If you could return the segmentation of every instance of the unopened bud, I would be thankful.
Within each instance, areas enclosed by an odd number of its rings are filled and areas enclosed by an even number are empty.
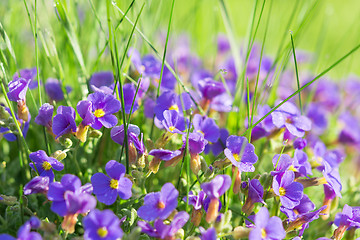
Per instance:
[[[71,139],[69,138],[63,138],[61,137],[59,141],[61,145],[65,147],[66,148],[70,148],[72,145],[73,144]]]
[[[90,126],[85,126],[81,123],[77,129],[77,133],[76,131],[75,135],[81,142],[85,142],[87,138],[87,134],[89,127]]]
[[[219,204],[219,200],[215,198],[213,198],[212,200],[211,198],[209,205],[206,216],[206,221],[209,223],[211,223],[215,221],[218,215]]]
[[[199,226],[202,218],[202,209],[196,210],[197,209],[193,209],[191,217],[191,221],[196,227]]]
[[[208,166],[205,160],[202,156],[200,156],[201,166],[201,168],[202,172],[206,172],[206,171],[208,168]]]
[[[158,172],[160,164],[161,164],[161,160],[158,158],[154,157],[151,161],[149,165],[149,170],[151,170],[155,175]]]
[[[198,154],[191,154],[190,165],[190,167],[192,171],[195,175],[198,175],[199,170],[200,172],[201,166],[200,155]]]
[[[51,153],[51,157],[52,157],[58,160],[59,161],[61,161],[67,157],[67,156],[66,152],[65,152],[61,150],[59,150],[55,151],[52,155]]]
[[[183,229],[179,229],[176,233],[175,235],[175,239],[184,239],[184,236],[185,234]]]
[[[137,159],[137,150],[133,143],[131,143],[127,146],[129,146],[128,148],[129,152],[128,150],[129,162],[131,164],[135,164]]]
[[[102,136],[102,132],[98,130],[92,129],[88,131],[88,137],[91,138],[100,138]]]
[[[251,228],[241,227],[243,226],[239,226],[234,229],[233,234],[232,234],[235,239],[239,239],[248,238],[251,230],[252,230]]]

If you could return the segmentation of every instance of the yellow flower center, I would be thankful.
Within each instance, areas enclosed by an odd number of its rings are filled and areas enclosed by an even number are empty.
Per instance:
[[[266,230],[263,228],[261,230],[261,235],[264,240],[267,236]]]
[[[236,154],[233,154],[234,159],[237,161],[241,160],[240,159],[239,155],[235,153]]]
[[[179,109],[177,105],[175,104],[173,105],[168,109],[170,110],[174,110],[179,111]]]
[[[118,187],[118,180],[114,179],[111,179],[110,183],[110,187],[114,189],[117,189]]]
[[[318,178],[318,182],[320,186],[322,184],[327,184],[328,183],[325,177],[320,177],[322,178]]]
[[[45,162],[42,163],[42,166],[44,170],[49,171],[52,167],[50,163],[45,161]]]
[[[296,172],[297,171],[293,165],[291,165],[288,170],[290,170]]]
[[[159,201],[157,205],[157,208],[160,209],[164,209],[165,207],[165,203],[163,201]]]
[[[104,116],[105,115],[105,111],[104,113],[103,109],[96,109],[94,113],[95,117],[100,118]]]
[[[280,186],[279,191],[280,196],[284,196],[286,193],[286,192],[285,188],[281,187]]]
[[[174,126],[170,126],[169,129],[170,131],[174,131],[176,128]]]
[[[200,130],[196,131],[204,135],[205,135],[204,132],[203,132]]]
[[[106,227],[102,227],[98,229],[97,232],[98,236],[102,237],[100,238],[105,238],[108,234],[108,229],[107,231]]]

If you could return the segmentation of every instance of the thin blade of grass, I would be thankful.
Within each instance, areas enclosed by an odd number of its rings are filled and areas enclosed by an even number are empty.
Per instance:
[[[299,90],[300,87],[300,83],[298,71],[298,68],[296,56],[295,47],[294,43],[293,36],[292,32],[290,32],[292,48],[293,52],[294,61],[296,76],[297,82],[297,86]],[[303,112],[301,98],[301,92],[299,92],[299,105],[301,113],[302,114]]]
[[[162,81],[163,76],[164,66],[167,49],[168,42],[170,33],[171,23],[172,19],[175,0],[173,0],[172,3],[170,13],[169,21],[168,26],[167,33],[164,50],[163,54],[161,70],[160,77],[157,90],[155,103],[158,98],[160,94],[160,89]],[[152,138],[155,122],[155,115],[154,113],[152,121],[152,125],[150,133],[150,139]]]

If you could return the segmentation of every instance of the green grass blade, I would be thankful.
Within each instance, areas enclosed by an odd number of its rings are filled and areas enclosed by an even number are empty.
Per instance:
[[[294,61],[296,76],[297,82],[297,86],[299,90],[300,87],[300,83],[298,71],[298,67],[296,57],[295,48],[294,43],[293,36],[292,32],[290,32],[292,48],[293,52]],[[301,98],[301,92],[299,92],[299,103],[301,114],[303,113]]]
[[[168,42],[170,33],[171,23],[172,19],[175,0],[172,1],[172,2],[170,14],[168,26],[167,33],[164,50],[163,54],[161,70],[160,77],[159,81],[156,95],[156,99],[155,102],[157,100],[160,94],[160,89],[162,81],[163,76],[164,66],[166,55]],[[155,122],[155,115],[154,113],[152,121],[152,125],[150,133],[150,139],[152,138]]]

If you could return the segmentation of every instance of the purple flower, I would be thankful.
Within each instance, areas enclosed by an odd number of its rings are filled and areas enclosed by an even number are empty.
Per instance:
[[[109,177],[102,173],[95,173],[91,178],[91,182],[93,186],[94,193],[97,197],[98,201],[109,205],[113,204],[116,200],[118,196],[123,199],[129,199],[132,194],[131,190],[132,186],[131,180],[125,177],[125,168],[122,164],[115,161],[115,160],[111,160],[106,164],[105,169],[107,173],[110,177]]]
[[[188,202],[188,204],[193,206],[195,210],[200,210],[202,207],[203,206],[206,195],[204,191],[201,191],[197,194],[199,195],[194,195],[192,191],[190,191],[188,196],[189,200],[187,200],[187,199],[186,195],[183,199],[184,203],[185,202],[189,201]]]
[[[29,164],[34,171],[37,170],[40,176],[45,176],[49,177],[49,181],[53,183],[54,177],[53,169],[57,171],[60,171],[64,169],[64,165],[60,162],[54,158],[50,157],[49,158],[45,152],[46,151],[40,150],[39,151],[31,153],[30,152],[29,158],[34,162]],[[35,163],[36,169],[34,166]]]
[[[152,221],[158,218],[163,220],[167,218],[177,206],[178,203],[177,198],[179,193],[174,186],[170,183],[165,183],[160,192],[153,192],[146,195],[144,199],[144,205],[138,209],[138,216],[147,221]]]
[[[249,182],[248,195],[245,203],[242,208],[242,211],[248,215],[251,213],[254,207],[254,203],[260,202],[264,204],[265,204],[264,200],[263,199],[264,190],[259,180],[257,179],[251,179],[253,180],[249,180]]]
[[[165,149],[152,149],[148,154],[165,161],[168,161],[180,155],[182,152],[181,150],[177,150],[173,151]]]
[[[55,101],[62,101],[64,98],[64,94],[61,85],[60,81],[58,79],[50,78],[46,80],[45,86],[45,90],[47,94],[50,98],[51,99]]]
[[[204,151],[205,147],[205,146],[208,142],[204,138],[203,134],[196,132],[192,132],[194,133],[189,133],[188,140],[189,148],[189,152],[192,154],[198,154]],[[185,145],[186,141],[187,136],[185,135],[183,135],[183,141]]]
[[[113,95],[102,93],[104,92],[96,92],[89,95],[87,100],[91,102],[92,104],[92,112],[94,113],[95,119],[94,123],[91,126],[95,129],[99,129],[103,126],[106,128],[111,128],[115,126],[117,124],[118,120],[113,114],[118,112],[120,109],[120,103]]]
[[[127,132],[128,138],[127,138],[129,146],[133,143],[134,146],[141,155],[145,152],[145,147],[143,143],[142,138],[143,135],[141,133],[141,138],[139,141],[138,137],[140,134],[140,130],[138,126],[129,123]],[[125,134],[124,133],[124,125],[120,125],[113,128],[111,130],[110,134],[113,141],[123,146]]]
[[[308,161],[308,157],[306,153],[304,151],[297,149],[295,149],[293,161],[293,169],[294,169],[303,176],[307,176],[312,175],[312,170],[311,165]],[[292,167],[291,165],[290,168]]]
[[[17,114],[15,115],[18,122],[22,131],[24,137],[26,137],[29,128],[31,117],[30,113],[29,113],[27,122],[26,120],[25,122],[24,120],[19,118]],[[0,134],[8,141],[12,142],[16,140],[17,138],[17,136],[13,133],[11,132],[9,128],[5,127],[0,127]],[[7,107],[5,107],[5,110],[10,114],[11,114],[10,109]]]
[[[298,215],[296,219],[290,223],[287,229],[287,233],[288,232],[294,229],[301,228],[299,232],[299,235],[302,236],[305,230],[305,229],[309,227],[309,223],[319,218],[319,215],[321,215],[321,211],[325,209],[325,207],[322,207],[317,210],[316,211],[303,213]]]
[[[39,219],[36,217],[31,217],[25,224],[20,227],[17,233],[17,238],[15,238],[7,234],[0,234],[0,239],[5,240],[42,240],[42,238],[40,234],[36,232],[31,232],[31,229],[34,228],[34,229],[39,228],[41,223]]]
[[[253,164],[257,162],[258,158],[256,154],[254,152],[255,148],[254,147],[251,143],[248,143],[248,141],[245,137],[241,137],[232,135],[231,134],[226,141],[226,147],[227,147],[224,151],[225,156],[231,161],[234,166],[238,167],[240,171],[247,172],[253,172],[255,169],[253,165]]]
[[[45,127],[51,128],[52,126],[52,119],[54,108],[53,106],[48,103],[44,103],[39,109],[38,115],[36,116],[35,121],[38,125],[47,126]]]
[[[85,213],[92,209],[96,207],[96,199],[92,196],[90,194],[92,190],[88,185],[81,186],[81,182],[79,178],[73,175],[69,174],[65,174],[62,178],[60,182],[54,182],[49,185],[48,198],[52,203],[51,210],[61,216],[72,215],[81,213]]]
[[[29,82],[29,88],[32,89],[36,88],[38,85],[37,81],[34,81],[36,77],[37,73],[37,71],[36,67],[27,69],[22,69],[18,72],[20,73],[20,77],[23,78]],[[19,75],[17,71],[13,76],[13,80],[19,78]]]
[[[214,120],[205,116],[203,117],[199,114],[195,114],[193,121],[194,130],[203,134],[204,134],[204,138],[210,142],[216,143],[215,142],[219,139],[220,135],[220,131],[219,128],[216,124]]]
[[[307,143],[306,139],[302,138],[298,138],[294,140],[293,145],[295,149],[297,149],[301,150],[306,147]]]
[[[360,143],[360,128],[359,121],[353,116],[348,112],[344,112],[339,118],[339,119],[342,123],[343,127],[339,135],[339,142],[346,144],[356,144]]]
[[[309,131],[311,128],[311,121],[305,116],[300,115],[299,111],[296,106],[292,103],[290,102],[286,102],[275,111],[271,114],[273,123],[277,128],[281,128],[285,127],[291,134],[297,137],[303,137],[305,133],[305,131]]]
[[[173,219],[170,223],[169,225],[163,223],[161,219],[157,219],[154,223],[154,227],[152,227],[149,223],[141,221],[138,222],[138,226],[141,227],[142,231],[143,232],[147,234],[151,237],[161,239],[174,239],[175,234],[179,231],[178,230],[182,228],[189,219],[189,215],[185,211],[181,211],[176,214]]]
[[[215,240],[217,239],[217,235],[216,231],[214,227],[212,227],[210,228],[205,231],[205,229],[201,228],[200,227],[201,234],[200,239],[203,240]]]
[[[282,222],[280,218],[275,216],[270,218],[268,210],[266,207],[262,207],[256,215],[255,218],[255,228],[250,232],[249,239],[254,240],[277,240],[284,239],[286,235],[285,231],[283,227]]]
[[[283,206],[287,208],[292,209],[296,206],[299,205],[301,199],[303,195],[303,187],[302,183],[294,182],[295,175],[293,171],[286,171],[282,174],[278,174],[278,175],[274,177],[272,186],[275,194],[279,196],[280,197],[280,201]]]
[[[23,191],[24,195],[28,195],[38,193],[45,193],[48,191],[50,180],[49,182],[49,177],[45,176],[46,177],[39,176],[37,176],[32,179],[24,186]]]
[[[199,81],[198,84],[199,91],[201,92],[203,98],[210,100],[220,95],[225,92],[225,88],[222,82],[214,81],[214,80],[210,78],[206,78],[204,79]]]
[[[104,239],[109,240],[114,240],[119,239],[123,236],[123,232],[120,226],[120,221],[116,215],[112,211],[108,209],[101,211],[97,209],[93,209],[83,220],[83,223],[85,232],[84,235],[84,239],[89,240],[100,240]]]
[[[226,143],[226,139],[228,138],[229,134],[228,130],[224,128],[223,128],[219,130],[220,135],[219,140],[213,143],[209,142],[205,147],[205,151],[204,149],[205,154],[208,154],[210,151],[211,150],[214,156],[216,156],[223,152],[226,147],[225,145]]]
[[[180,115],[176,110],[165,110],[163,113],[164,119],[162,120],[162,124],[166,129],[168,131],[172,133],[176,133],[183,134],[183,132],[186,128],[186,125],[189,125],[188,120],[181,116]],[[185,122],[186,120],[186,124],[185,126]]]
[[[92,102],[91,102],[87,100],[82,100],[84,101],[79,101],[77,105],[77,111],[80,116],[83,120],[81,123],[83,126],[88,126],[94,123],[95,121],[95,116],[92,111]]]
[[[115,85],[114,84],[114,76],[112,72],[108,71],[103,71],[105,72],[99,72],[93,73],[89,81],[90,89],[95,92],[98,91],[100,91],[106,94],[112,94]]]
[[[192,102],[189,95],[186,93],[182,93],[181,95],[181,100],[179,95],[178,97],[173,91],[172,91],[166,91],[160,95],[158,99],[157,97],[156,104],[154,110],[154,112],[157,118],[161,121],[164,119],[163,112],[166,110],[175,110],[179,112],[182,108],[182,102],[184,105],[184,110],[189,110],[192,106]]]
[[[290,221],[294,221],[297,217],[300,214],[304,214],[309,212],[315,209],[315,205],[309,198],[306,194],[303,194],[303,196],[301,200],[300,201],[299,205],[295,206],[293,209],[289,209],[283,206],[280,207],[280,211],[284,213],[288,217]]]
[[[130,114],[131,107],[133,106],[132,113],[133,113],[137,110],[139,106],[138,101],[138,96],[135,97],[136,89],[136,88],[133,83],[128,83],[123,85],[124,102],[125,106],[125,112],[126,114]],[[119,87],[119,95],[120,93],[121,89]],[[135,99],[135,101],[134,101],[134,97]],[[134,102],[134,104],[132,103]]]
[[[287,154],[277,154],[273,157],[272,161],[275,171],[273,171],[270,173],[274,176],[279,175],[277,174],[282,174],[287,170],[293,165],[293,161],[289,155]]]
[[[57,110],[57,114],[53,119],[53,132],[56,136],[56,138],[58,138],[63,135],[74,132],[76,132],[76,128],[75,117],[76,116],[75,111],[72,107],[66,106],[59,106]]]
[[[207,210],[206,221],[209,223],[215,221],[218,215],[220,204],[220,199],[219,201],[220,196],[224,194],[230,187],[231,183],[231,178],[227,175],[218,175],[210,182],[201,184],[201,187],[210,200],[210,202],[207,208]]]
[[[307,117],[312,120],[312,133],[314,133],[318,135],[322,134],[326,129],[328,125],[327,114],[326,110],[322,107],[322,105],[314,103],[311,103],[307,108]]]
[[[337,196],[341,197],[342,184],[341,183],[339,172],[337,168],[331,168],[330,164],[328,164],[325,160],[324,165],[325,167],[322,173],[323,173],[325,180],[325,184],[326,184],[334,191]]]
[[[360,207],[351,207],[346,204],[344,205],[342,213],[338,213],[335,217],[334,223],[339,227],[334,231],[333,238],[338,240],[342,238],[346,230],[353,227],[358,228],[360,227]]]
[[[223,54],[229,51],[230,49],[230,44],[226,35],[222,34],[219,34],[217,37],[217,47],[219,54]]]
[[[30,82],[25,79],[20,77],[21,78],[18,78],[9,82],[8,87],[9,87],[9,91],[7,94],[8,97],[10,101],[25,101],[26,99],[26,93],[28,89],[29,83]]]

